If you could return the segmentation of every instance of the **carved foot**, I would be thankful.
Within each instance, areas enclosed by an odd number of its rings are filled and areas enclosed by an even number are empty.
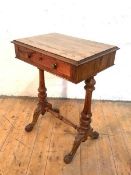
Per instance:
[[[65,163],[68,164],[71,162],[78,148],[83,140],[85,140],[85,134],[81,133],[83,134],[79,133],[78,133],[76,137],[75,136],[75,140],[71,151],[69,154],[65,155],[64,160]]]
[[[25,127],[25,131],[30,132],[31,132],[34,126],[35,125],[31,123],[29,124]]]
[[[67,154],[66,156],[65,154],[64,161],[66,164],[72,163],[71,162],[73,158],[73,155],[69,154]]]
[[[38,104],[37,108],[35,110],[33,115],[33,119],[31,123],[30,123],[25,127],[25,131],[29,132],[32,131],[33,128],[37,121],[39,116],[42,112],[42,106]]]
[[[92,138],[90,139],[97,139],[99,137],[99,133],[95,131],[93,131],[93,133],[92,131],[90,135],[88,135]]]

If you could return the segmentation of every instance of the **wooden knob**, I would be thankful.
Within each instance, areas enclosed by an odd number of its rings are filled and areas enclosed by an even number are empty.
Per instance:
[[[28,52],[27,55],[28,53],[28,58],[31,58],[33,54],[33,52]]]
[[[57,64],[52,64],[51,67],[52,69],[56,69],[57,68]]]

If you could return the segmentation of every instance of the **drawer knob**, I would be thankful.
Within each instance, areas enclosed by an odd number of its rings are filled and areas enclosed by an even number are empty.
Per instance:
[[[28,52],[27,55],[28,53],[28,58],[31,58],[33,54],[33,52]]]
[[[51,67],[52,69],[56,69],[57,68],[57,64],[52,64]]]

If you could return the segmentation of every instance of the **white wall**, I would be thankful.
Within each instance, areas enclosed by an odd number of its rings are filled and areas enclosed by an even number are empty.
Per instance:
[[[90,0],[33,0],[24,0],[20,1],[16,0],[8,1],[10,0],[0,0],[0,95],[12,95],[33,96],[37,96],[38,78],[38,69],[14,58],[15,56],[13,44],[10,43],[11,40],[24,37],[52,32],[56,32],[70,35],[83,38],[116,45],[121,48],[116,55],[116,59],[115,63],[116,65],[100,73],[96,77],[96,89],[93,95],[94,100],[95,99],[124,100],[131,100],[131,1],[129,0]],[[48,89],[48,96],[55,97],[84,98],[83,82],[77,85],[75,85],[52,75],[46,72],[46,85]]]

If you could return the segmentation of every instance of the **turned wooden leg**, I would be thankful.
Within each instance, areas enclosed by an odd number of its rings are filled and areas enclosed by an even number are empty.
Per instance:
[[[48,103],[46,97],[47,97],[45,84],[44,75],[44,70],[39,69],[39,82],[38,95],[39,103],[38,101],[37,107],[34,112],[33,117],[33,118],[32,122],[28,124],[25,128],[26,131],[28,132],[32,131],[33,128],[37,121],[40,114],[44,115],[46,111],[45,109],[47,106],[51,106],[52,105]]]
[[[86,141],[89,135],[92,139],[97,139],[99,135],[96,131],[92,131],[94,130],[92,129],[90,123],[91,125],[91,115],[92,117],[91,109],[91,105],[92,93],[94,89],[95,91],[95,86],[94,88],[95,82],[94,77],[92,77],[88,79],[85,82],[86,85],[85,86],[86,93],[84,105],[83,111],[81,113],[80,124],[80,128],[79,128],[77,136],[76,135],[75,139],[71,152],[64,157],[64,162],[66,163],[70,163],[72,160],[78,148],[81,143],[82,142]]]

